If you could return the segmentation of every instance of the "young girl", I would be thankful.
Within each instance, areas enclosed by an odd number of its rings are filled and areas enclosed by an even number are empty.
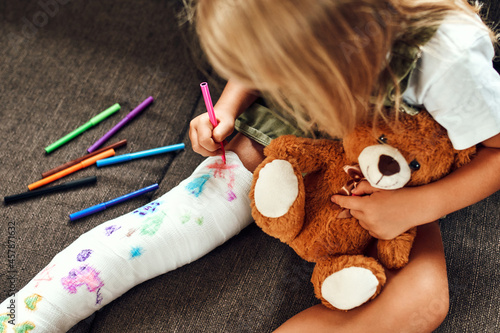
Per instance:
[[[373,236],[382,239],[391,239],[414,226],[419,226],[418,235],[409,265],[400,271],[391,272],[383,292],[376,300],[348,312],[331,311],[319,305],[301,313],[284,324],[278,331],[387,332],[431,332],[443,321],[448,309],[448,290],[443,248],[438,225],[435,221],[444,215],[479,201],[500,189],[498,166],[500,159],[500,79],[491,62],[494,53],[490,31],[482,24],[466,1],[384,1],[376,0],[354,1],[323,0],[313,1],[219,0],[215,1],[199,1],[196,14],[197,29],[203,48],[216,71],[230,80],[215,109],[221,123],[213,130],[204,114],[193,120],[190,135],[194,150],[206,156],[219,154],[219,143],[231,133],[236,117],[248,106],[256,91],[264,93],[303,124],[311,125],[333,137],[342,137],[359,121],[377,117],[388,100],[396,111],[409,105],[426,108],[441,125],[445,127],[455,148],[463,149],[479,144],[478,154],[472,163],[441,180],[429,185],[392,191],[381,191],[364,182],[356,190],[357,197],[333,196],[332,201],[348,209]],[[253,108],[249,115],[235,121],[240,133],[230,144],[251,171],[261,160],[262,146],[255,143],[267,144],[270,139],[285,133],[290,124],[280,122],[268,112]],[[412,61],[412,46],[417,46],[417,64],[409,76],[401,67],[401,53]],[[432,307],[434,315],[423,317]]]
[[[447,277],[439,226],[434,221],[446,214],[475,203],[500,189],[500,177],[497,166],[500,162],[500,78],[491,65],[493,50],[490,31],[482,24],[465,1],[355,0],[199,0],[195,5],[195,22],[202,46],[214,68],[229,81],[214,109],[220,123],[214,130],[205,114],[192,120],[190,131],[193,149],[207,158],[190,177],[157,200],[133,212],[105,223],[83,235],[61,253],[12,299],[8,299],[0,306],[0,318],[7,318],[14,302],[17,327],[32,327],[32,332],[62,332],[141,282],[197,259],[238,232],[252,221],[247,197],[254,168],[263,160],[263,148],[271,139],[283,134],[311,135],[318,132],[333,137],[342,137],[360,121],[381,116],[385,104],[396,110],[423,106],[445,127],[456,150],[478,145],[478,153],[473,162],[431,185],[392,191],[377,190],[364,183],[357,188],[358,197],[332,197],[332,201],[348,209],[373,236],[388,240],[413,226],[420,226],[409,265],[398,271],[390,271],[384,291],[374,300],[348,312],[331,311],[319,304],[290,319],[277,331],[413,332],[432,331],[443,321],[448,309]],[[220,143],[230,135],[235,127],[240,131],[227,145],[226,165],[220,159]],[[261,93],[284,111],[277,112],[253,103]]]

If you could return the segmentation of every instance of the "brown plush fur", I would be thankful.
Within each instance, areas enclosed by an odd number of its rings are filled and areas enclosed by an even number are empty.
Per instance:
[[[284,136],[272,141],[265,151],[266,158],[255,171],[250,197],[252,201],[252,214],[258,225],[267,233],[290,245],[302,259],[317,263],[312,278],[316,296],[329,308],[335,308],[321,296],[321,285],[328,276],[345,268],[354,266],[366,268],[372,271],[379,283],[377,290],[372,299],[379,293],[386,280],[384,268],[374,259],[362,255],[372,238],[353,217],[340,219],[336,217],[342,209],[331,202],[330,197],[338,192],[349,179],[346,173],[342,170],[343,166],[355,164],[360,153],[365,147],[379,144],[378,139],[383,134],[387,140],[386,143],[398,149],[409,163],[416,159],[420,164],[420,169],[413,172],[410,181],[406,186],[414,186],[426,184],[441,178],[462,165],[468,163],[475,152],[475,148],[459,151],[454,150],[443,128],[436,123],[427,112],[423,111],[418,116],[399,115],[398,120],[387,123],[380,121],[375,127],[370,124],[359,126],[342,141],[300,138],[292,136]],[[254,199],[256,182],[259,178],[259,171],[275,159],[286,160],[292,165],[299,184],[299,194],[285,215],[275,218],[266,217],[257,210]],[[385,267],[391,269],[404,267],[407,263],[416,232],[415,228],[389,241],[379,241],[377,245],[379,259]]]

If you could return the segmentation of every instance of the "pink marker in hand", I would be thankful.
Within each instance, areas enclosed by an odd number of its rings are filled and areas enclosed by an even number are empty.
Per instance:
[[[209,117],[209,119],[214,128],[218,125],[218,121],[217,121],[213,107],[213,106],[207,82],[202,82],[200,85],[202,93],[206,107]],[[224,146],[222,142],[221,141],[222,159],[224,163],[226,163],[225,152]]]

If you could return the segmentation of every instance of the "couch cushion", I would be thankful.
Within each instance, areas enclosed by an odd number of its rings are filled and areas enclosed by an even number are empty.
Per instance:
[[[0,57],[0,109],[1,187],[3,196],[27,190],[27,185],[39,179],[42,172],[79,156],[129,111],[151,94],[156,102],[108,142],[129,139],[128,147],[118,150],[119,154],[182,142],[188,147],[184,152],[163,155],[100,169],[90,167],[59,182],[96,174],[99,180],[95,186],[47,196],[0,207],[1,220],[0,239],[7,240],[7,223],[14,223],[16,239],[16,286],[20,288],[36,275],[61,250],[83,233],[104,222],[136,208],[159,196],[186,178],[202,159],[189,148],[187,132],[190,118],[205,111],[198,84],[205,79],[196,69],[200,59],[193,61],[186,49],[184,30],[179,30],[175,13],[180,1],[144,0],[96,1],[28,0],[0,2]],[[273,330],[293,315],[317,303],[309,280],[313,266],[297,257],[288,246],[264,234],[254,224],[200,260],[137,286],[74,328],[72,332],[123,332],[127,331],[182,332],[264,332]],[[451,215],[441,222],[449,272],[451,303],[450,313],[438,332],[474,332],[495,331],[500,325],[497,311],[500,306],[498,262],[499,254],[499,193],[481,202]],[[156,182],[160,184],[159,190],[71,224],[67,214]],[[49,155],[45,154],[43,148],[82,124],[99,112],[117,102],[122,104],[121,111]],[[215,83],[211,87],[214,102],[221,89]],[[3,263],[0,267],[0,278],[6,277],[7,269]],[[3,300],[8,292],[1,288],[0,296]]]

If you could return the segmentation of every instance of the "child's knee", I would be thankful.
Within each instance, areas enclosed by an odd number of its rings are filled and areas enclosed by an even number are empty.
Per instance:
[[[415,332],[430,332],[437,328],[445,319],[448,313],[449,307],[449,293],[447,276],[445,271],[431,269],[430,271],[423,270],[416,274],[415,279],[415,284],[410,287],[413,291],[416,302],[413,310],[409,318],[408,324],[413,328]]]

